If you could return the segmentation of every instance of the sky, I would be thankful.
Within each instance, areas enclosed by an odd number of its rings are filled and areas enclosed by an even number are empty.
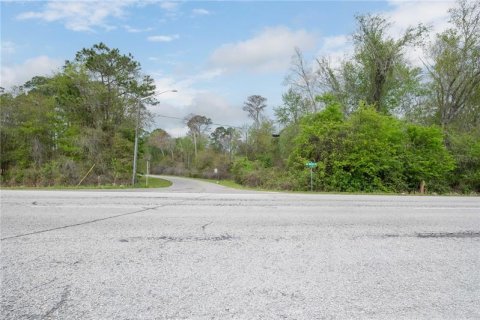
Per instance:
[[[381,14],[389,17],[394,24],[390,32],[394,38],[409,26],[421,23],[429,25],[434,33],[443,31],[448,25],[448,9],[455,4],[451,1],[404,1],[400,0],[378,1],[180,1],[176,2],[158,1],[1,1],[1,70],[0,85],[8,90],[24,83],[36,75],[52,75],[59,70],[66,60],[73,60],[77,51],[103,41],[109,48],[118,48],[122,54],[130,53],[141,64],[142,72],[154,78],[158,92],[175,90],[179,92],[166,92],[158,96],[159,105],[148,107],[155,117],[151,129],[161,127],[177,138],[188,131],[182,121],[174,118],[182,118],[192,113],[207,116],[215,123],[232,126],[241,126],[250,123],[242,107],[248,96],[257,94],[267,98],[267,114],[272,115],[273,109],[282,103],[281,96],[288,88],[284,81],[289,72],[292,56],[296,47],[302,51],[307,61],[325,55],[333,62],[346,58],[352,51],[350,36],[355,29],[355,15],[369,13]],[[413,63],[419,63],[420,52],[408,52]]]

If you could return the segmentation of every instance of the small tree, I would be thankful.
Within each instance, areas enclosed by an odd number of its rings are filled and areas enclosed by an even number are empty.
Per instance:
[[[230,159],[231,159],[233,151],[235,147],[235,141],[238,140],[238,134],[235,129],[230,127],[228,128],[221,126],[216,128],[214,132],[213,131],[211,135],[212,143],[213,147],[218,151],[223,152],[229,155]]]
[[[307,113],[308,108],[304,100],[300,94],[296,93],[293,89],[289,89],[288,92],[282,95],[283,105],[278,107],[274,109],[276,118],[277,118],[278,122],[285,126],[289,124],[297,124],[299,120],[303,115]]]
[[[167,151],[171,151],[172,142],[172,138],[165,130],[161,129],[156,129],[148,136],[147,145],[151,147],[158,148],[160,151],[163,157],[165,157],[165,152]]]

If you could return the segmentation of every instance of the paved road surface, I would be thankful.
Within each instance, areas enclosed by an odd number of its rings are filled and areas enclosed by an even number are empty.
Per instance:
[[[174,184],[171,188],[147,191],[1,191],[1,318],[6,319],[359,319],[480,319],[480,199],[469,197],[427,197],[281,194],[230,190],[217,185],[172,178]]]

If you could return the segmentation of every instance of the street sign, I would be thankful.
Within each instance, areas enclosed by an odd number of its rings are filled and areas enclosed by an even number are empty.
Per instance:
[[[312,192],[313,190],[313,168],[317,167],[317,163],[315,162],[309,161],[311,162],[307,162],[306,165],[309,169],[310,167],[310,188]]]
[[[317,167],[317,163],[315,162],[310,162],[306,163],[306,166],[310,168],[312,168]]]

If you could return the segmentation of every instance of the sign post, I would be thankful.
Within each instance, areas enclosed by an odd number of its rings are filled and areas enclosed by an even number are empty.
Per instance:
[[[317,167],[317,163],[315,162],[309,161],[311,162],[306,163],[306,166],[310,168],[310,188],[312,192],[313,190],[313,168]]]
[[[147,160],[147,165],[146,172],[147,170],[146,179],[146,187],[148,187],[148,179],[150,167],[150,162],[151,161]]]

